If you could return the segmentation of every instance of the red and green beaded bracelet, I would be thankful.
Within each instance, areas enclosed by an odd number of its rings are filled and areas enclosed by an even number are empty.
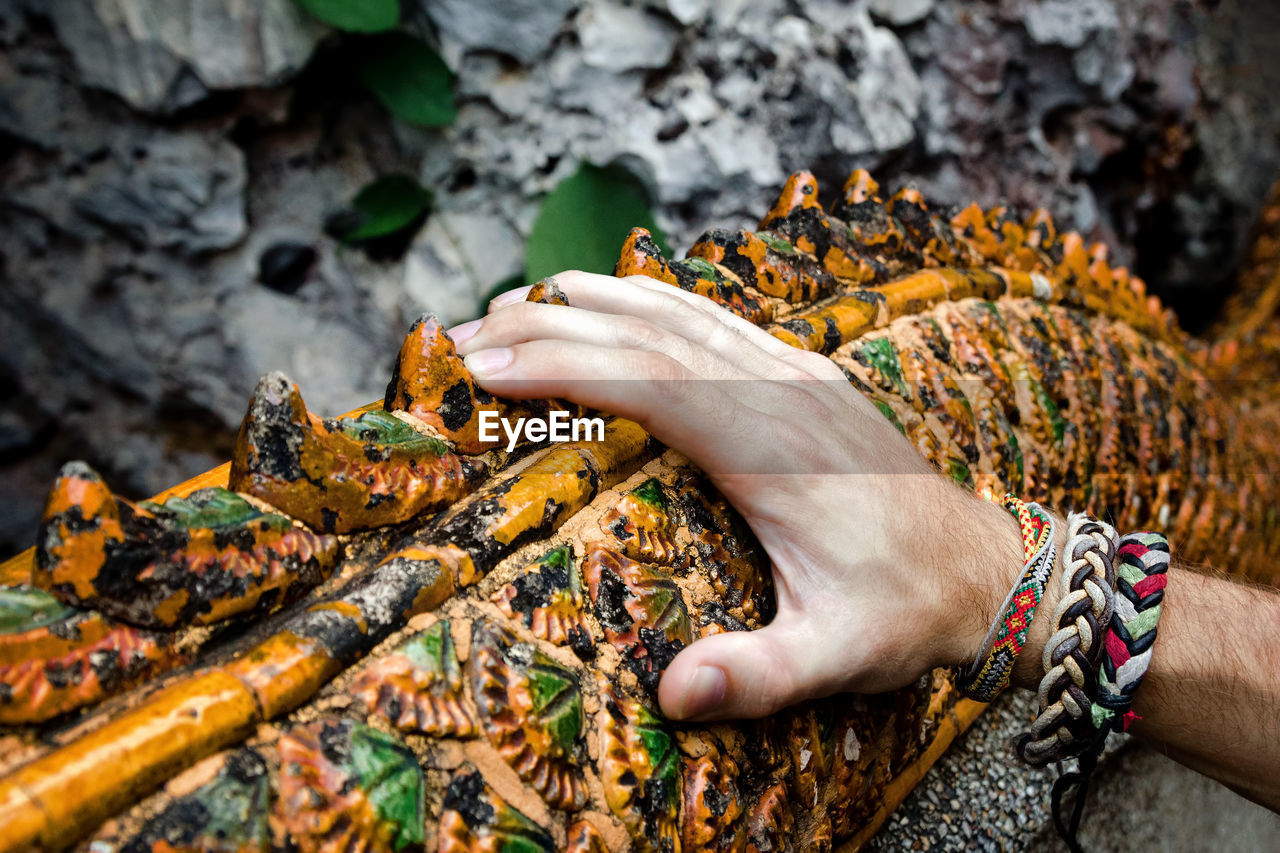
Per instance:
[[[991,701],[1008,686],[1015,661],[1025,646],[1035,612],[1043,598],[1045,588],[1056,563],[1056,547],[1054,541],[1054,522],[1051,516],[1036,503],[1026,503],[1010,494],[1000,503],[1018,519],[1022,534],[1024,550],[1024,565],[1022,573],[1000,609],[1001,615],[993,624],[984,641],[982,649],[971,666],[958,675],[957,686],[969,698],[984,702]]]

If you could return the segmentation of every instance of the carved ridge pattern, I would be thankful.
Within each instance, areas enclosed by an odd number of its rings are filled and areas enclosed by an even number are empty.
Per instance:
[[[443,441],[417,433],[411,426],[386,414],[367,412],[357,418],[324,421],[307,411],[298,390],[283,374],[271,373],[260,381],[237,440],[230,480],[232,487],[268,502],[315,529],[330,533],[345,533],[405,521],[427,511],[442,508],[471,491],[487,469],[484,461],[454,454]]]
[[[686,562],[685,556],[675,541],[676,523],[672,516],[673,509],[664,486],[655,479],[651,478],[632,490],[604,515],[603,524],[617,539],[622,553],[635,561],[660,565],[676,570],[683,568]]]
[[[469,667],[472,689],[487,736],[506,762],[554,808],[570,811],[580,810],[586,803],[586,787],[578,761],[583,720],[582,702],[576,673],[562,666],[500,626],[481,621],[472,626],[473,647]]]
[[[475,768],[464,767],[453,776],[446,791],[440,823],[438,853],[554,853],[555,840],[541,827],[496,794]]]
[[[568,645],[583,659],[594,657],[593,637],[585,616],[586,601],[583,592],[583,579],[571,545],[562,545],[548,552],[525,568],[512,582],[504,585],[493,594],[492,599],[503,613],[512,618],[519,618],[535,637],[560,645]]]
[[[414,731],[438,737],[470,738],[477,734],[477,720],[465,697],[462,671],[457,659],[448,621],[441,620],[416,637],[409,639],[394,651],[374,662],[353,682],[351,691],[371,712],[402,731]]]
[[[695,477],[686,479],[677,486],[677,494],[695,557],[695,564],[703,570],[725,609],[736,611],[743,620],[758,626],[771,621],[775,607],[767,559],[744,524],[734,524],[730,515],[731,511],[724,499]]]
[[[111,616],[143,627],[172,628],[180,624],[210,624],[247,611],[271,609],[297,590],[314,586],[327,577],[340,555],[340,542],[336,536],[312,533],[283,515],[262,512],[237,494],[224,489],[203,489],[183,499],[137,504],[114,496],[95,472],[83,463],[70,463],[62,469],[46,505],[33,583],[72,605],[95,608]]]
[[[423,776],[412,753],[400,741],[348,719],[326,720],[295,727],[278,740],[280,763],[276,815],[302,853],[397,853],[405,847],[423,841]]]
[[[603,684],[601,690],[601,707],[598,722],[600,737],[600,774],[606,800],[611,810],[625,825],[640,850],[658,853],[681,853],[681,844],[679,823],[682,794],[682,769],[674,738],[663,720],[639,702],[620,696],[611,685]]]
[[[166,636],[117,623],[93,611],[76,611],[61,604],[45,591],[27,587],[0,588],[0,724],[17,724],[45,720],[94,703],[182,662],[184,656],[172,650]]]
[[[739,771],[737,760],[708,742],[708,752],[694,759],[685,759],[683,788],[684,794],[682,813],[682,844],[685,851],[741,851],[745,843],[746,823],[742,819],[744,809],[738,789],[737,778]]]
[[[104,842],[125,844],[170,801],[163,792],[133,811],[125,807],[166,776],[253,733],[268,766],[280,756],[272,842],[296,849],[414,849],[434,837],[442,850],[542,851],[563,843],[597,844],[590,825],[622,849],[822,849],[867,827],[880,803],[902,793],[888,782],[938,737],[949,741],[964,718],[946,675],[883,698],[808,703],[757,724],[668,727],[650,708],[658,676],[679,647],[700,633],[758,628],[772,618],[773,600],[765,555],[708,480],[625,419],[608,418],[604,441],[475,453],[467,432],[485,398],[437,322],[428,318],[413,329],[382,407],[327,421],[307,412],[297,388],[277,373],[261,383],[238,442],[232,481],[250,500],[276,505],[290,528],[343,546],[339,576],[295,604],[270,589],[245,608],[285,608],[231,660],[209,656],[223,632],[193,629],[166,609],[171,633],[130,631],[154,641],[157,656],[188,649],[195,665],[155,691],[150,685],[85,719],[23,730],[32,755],[0,785],[0,850],[70,846],[100,826]],[[869,175],[857,171],[835,203],[823,209],[811,174],[794,175],[757,231],[708,231],[683,260],[664,258],[646,232],[629,235],[616,273],[644,273],[714,300],[792,345],[827,354],[927,459],[968,488],[1015,489],[1032,500],[1089,501],[1137,526],[1158,525],[1177,535],[1184,554],[1264,573],[1280,551],[1280,530],[1268,516],[1280,482],[1273,376],[1280,336],[1262,328],[1255,339],[1204,346],[1181,333],[1141,283],[1076,234],[1059,234],[1043,211],[1021,220],[1000,208],[939,217],[910,189],[885,198]],[[119,546],[130,523],[167,536],[179,528],[159,505],[117,503],[109,491],[80,477],[47,542],[74,541],[75,578],[128,572],[131,549]],[[0,606],[0,647],[45,666],[114,622],[87,610],[65,618],[60,606],[34,609],[55,622],[33,629],[7,627]],[[409,620],[443,605],[446,611],[415,638],[453,627],[464,678],[451,655],[422,677],[410,646],[380,647]],[[132,682],[82,680],[70,704],[42,707],[11,699],[16,676],[0,661],[0,711],[22,724],[96,702]],[[567,714],[564,685],[584,677],[600,684],[592,744],[581,738],[581,711]],[[520,582],[548,572],[526,558],[563,543],[567,567],[580,570],[523,599]],[[525,561],[494,590],[485,577],[512,557]],[[551,279],[532,289],[530,300],[567,303]],[[116,743],[144,736],[148,745],[120,763]],[[516,413],[550,404],[494,399],[492,407]],[[1216,378],[1258,378],[1236,397]],[[584,664],[559,668],[565,639]],[[640,500],[653,481],[666,506]],[[459,742],[479,725],[489,742]],[[5,569],[8,584],[35,578]],[[264,725],[297,711],[291,726]],[[243,539],[244,555],[266,541]],[[400,744],[387,728],[413,732]],[[619,483],[643,483],[619,498]]]
[[[693,641],[690,619],[681,589],[668,575],[636,562],[609,548],[597,544],[590,547],[583,564],[583,572],[596,613],[607,638],[622,655],[624,665],[634,672],[644,688],[651,692],[656,691],[661,674],[678,653]]]

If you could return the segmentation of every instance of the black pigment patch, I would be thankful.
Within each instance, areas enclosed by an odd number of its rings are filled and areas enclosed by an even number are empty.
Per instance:
[[[459,814],[470,830],[491,827],[496,817],[496,811],[485,795],[485,782],[478,771],[457,773],[452,779],[446,791],[443,804],[444,808]]]
[[[625,607],[627,601],[632,597],[630,591],[622,579],[611,570],[601,566],[598,593],[595,600],[596,616],[602,624],[611,631],[621,634],[626,633],[635,622]]]
[[[307,478],[301,466],[301,450],[305,436],[304,428],[293,420],[293,409],[291,397],[291,383],[281,374],[267,374],[259,383],[250,406],[248,421],[248,437],[251,450],[249,455],[252,473],[289,482]]]
[[[843,342],[841,334],[837,324],[834,318],[829,317],[825,319],[825,328],[822,353],[828,355],[833,353],[840,347]]]
[[[722,603],[714,601],[708,601],[700,607],[700,624],[704,626],[711,624],[716,624],[728,631],[745,631],[749,630],[748,626],[728,612]]]
[[[472,385],[464,380],[459,380],[442,394],[441,402],[436,412],[439,416],[445,429],[451,431],[457,431],[467,424],[471,418],[474,410],[472,399]]]
[[[339,520],[339,513],[327,507],[321,507],[320,510],[322,526],[323,531],[331,534],[335,532],[336,525]]]
[[[350,721],[344,719],[324,723],[319,735],[322,753],[327,760],[336,765],[344,765],[348,763],[351,748],[350,739],[352,725]]]
[[[648,655],[644,658],[627,657],[626,662],[644,688],[652,692],[657,690],[662,674],[679,652],[686,646],[680,639],[670,640],[663,630],[645,627],[640,627],[637,632],[641,645]]]
[[[812,324],[807,320],[800,318],[792,318],[782,322],[781,326],[794,334],[801,339],[806,340],[814,334],[815,330]]]
[[[510,606],[523,617],[524,625],[531,626],[534,609],[550,605],[552,594],[569,588],[570,582],[569,567],[551,564],[542,564],[538,570],[525,572],[514,579],[512,585],[516,592],[510,601]]]

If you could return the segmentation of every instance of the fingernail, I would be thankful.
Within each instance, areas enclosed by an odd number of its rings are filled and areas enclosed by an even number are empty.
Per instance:
[[[511,304],[525,300],[532,286],[524,286],[510,291],[502,293],[490,300],[489,307],[490,311]]]
[[[482,325],[483,319],[476,319],[458,325],[446,330],[446,334],[452,339],[455,345],[459,345],[473,337]]]
[[[702,665],[697,667],[687,683],[684,700],[681,711],[681,718],[686,719],[694,718],[714,710],[723,702],[727,689],[727,679],[725,673],[718,666]]]
[[[464,363],[468,370],[477,378],[483,379],[494,375],[509,365],[513,359],[513,353],[511,348],[502,348],[484,349],[465,356]]]

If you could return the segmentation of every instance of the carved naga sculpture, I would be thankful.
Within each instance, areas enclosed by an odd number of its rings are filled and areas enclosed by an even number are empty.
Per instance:
[[[260,381],[241,430],[227,483],[137,504],[116,497],[87,465],[67,464],[50,494],[34,558],[10,562],[0,582],[0,850],[57,849],[92,838],[94,851],[589,851],[812,850],[865,839],[976,712],[942,670],[895,694],[814,700],[757,723],[672,725],[654,709],[657,680],[676,652],[703,635],[762,627],[774,612],[768,561],[740,520],[699,471],[625,419],[608,419],[603,440],[494,449],[479,440],[480,412],[546,412],[548,403],[494,399],[475,384],[435,319],[426,316],[409,331],[383,404],[329,421],[308,412],[297,388],[279,373]],[[1190,340],[1137,279],[1039,212],[1022,222],[1002,208],[939,217],[910,189],[883,200],[871,176],[857,171],[829,211],[819,205],[812,175],[795,174],[756,232],[711,230],[680,260],[666,260],[643,229],[626,239],[616,274],[644,274],[706,296],[796,346],[827,354],[938,469],[966,485],[1109,514],[1119,526],[1168,529],[1181,554],[1261,579],[1277,557],[1277,408],[1265,382],[1213,383],[1262,376],[1274,353],[1275,235],[1261,241],[1248,299],[1236,302],[1223,344]],[[551,282],[533,288],[531,301],[564,302]]]

